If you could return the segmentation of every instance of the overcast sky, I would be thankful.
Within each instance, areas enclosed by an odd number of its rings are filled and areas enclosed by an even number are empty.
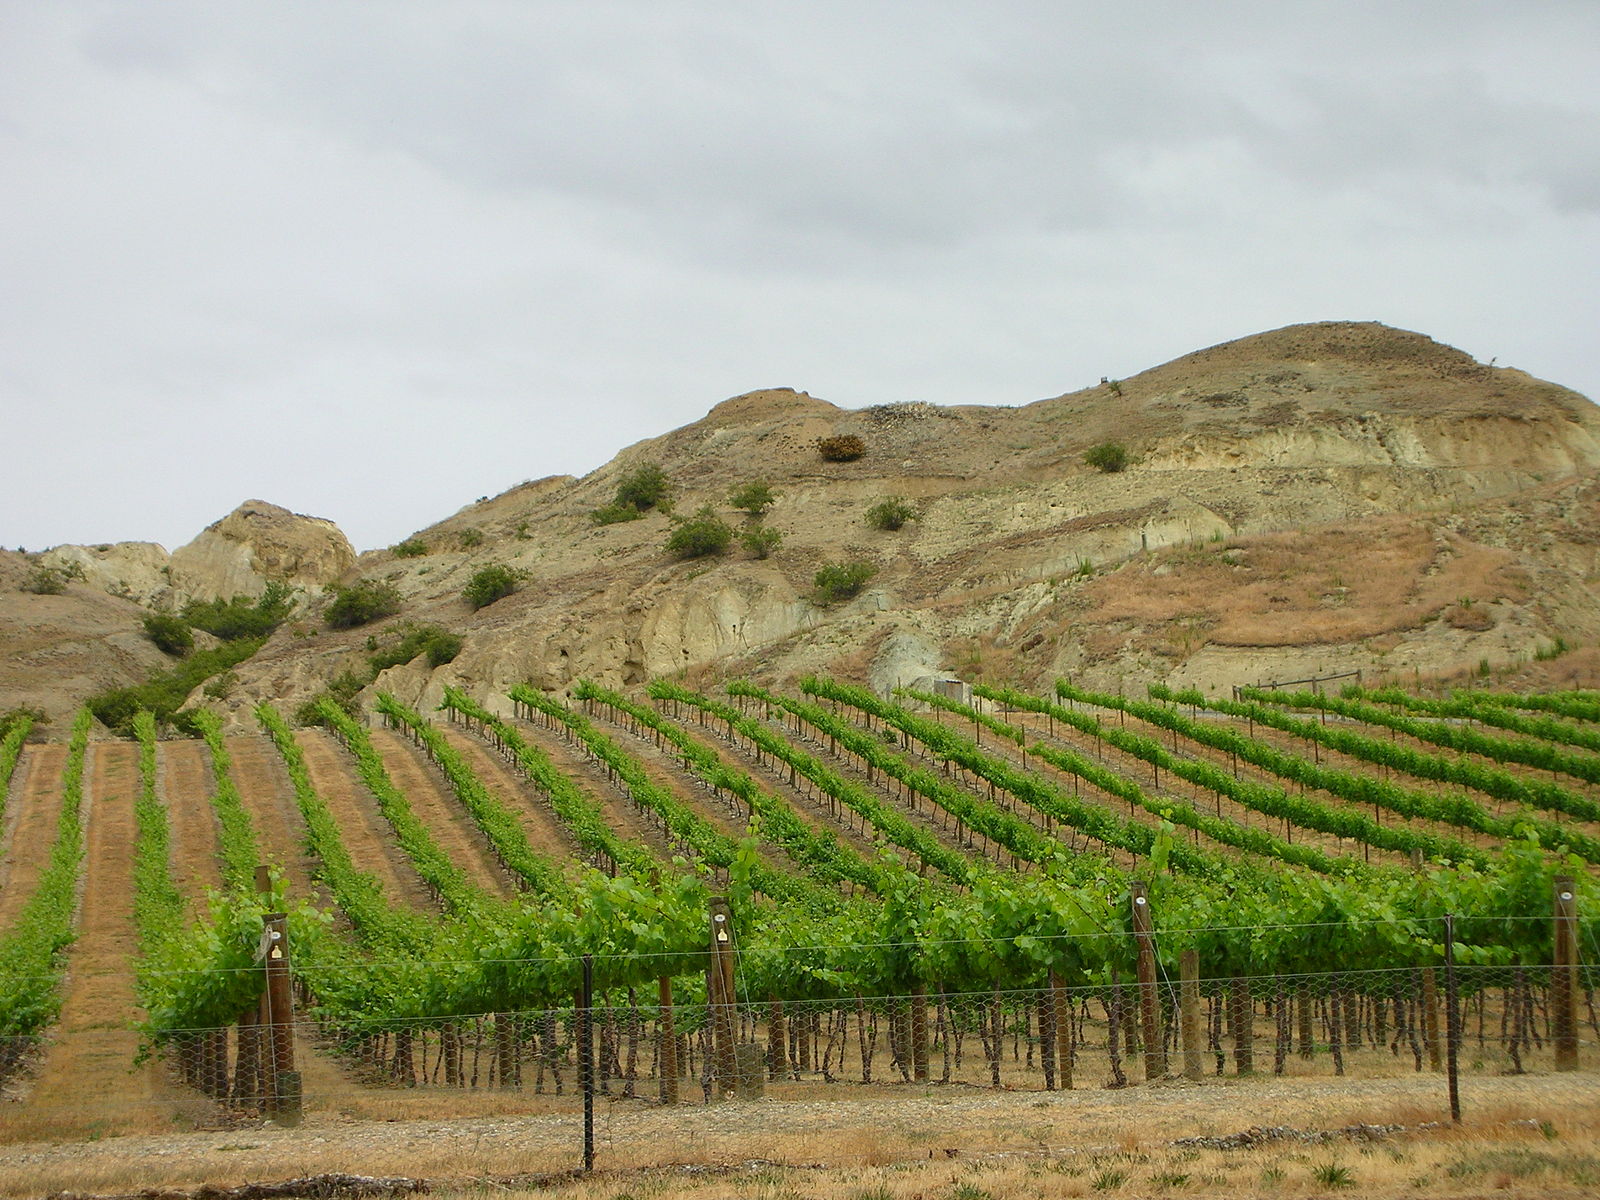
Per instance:
[[[792,3],[329,2],[0,0],[0,544],[155,540],[173,549],[250,496],[338,521],[360,550],[382,545],[527,478],[594,470],[627,444],[695,420],[720,399],[759,387],[792,386],[846,407],[892,402],[1020,404],[1140,370],[1216,342],[1303,320],[1371,319],[1410,329],[1600,397],[1600,4],[1540,2],[1208,3],[808,0]]]

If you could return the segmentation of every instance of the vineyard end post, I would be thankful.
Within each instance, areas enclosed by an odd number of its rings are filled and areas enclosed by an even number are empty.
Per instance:
[[[658,1071],[660,1075],[660,1098],[663,1105],[675,1105],[679,1100],[678,1081],[677,1042],[673,1009],[672,980],[670,976],[663,975],[658,978],[658,994],[660,1013],[658,1026],[660,1046]]]
[[[593,1039],[593,964],[591,955],[584,954],[581,965],[581,985],[578,997],[579,1060],[584,1112],[584,1129],[583,1169],[586,1174],[592,1172],[594,1163],[594,1115],[595,1069]]]
[[[1446,981],[1446,1052],[1449,1101],[1452,1121],[1459,1124],[1461,1119],[1458,1066],[1458,1053],[1461,1034],[1459,995],[1454,953],[1455,928],[1453,914],[1445,914],[1444,919],[1444,962]]]
[[[1136,941],[1136,965],[1140,998],[1141,1032],[1144,1045],[1145,1076],[1147,1080],[1161,1079],[1166,1073],[1166,1060],[1160,1021],[1160,1007],[1153,937],[1153,920],[1146,885],[1143,880],[1133,880],[1130,886],[1131,896],[1132,923]]]
[[[302,1106],[301,1075],[295,1068],[294,1039],[294,1019],[289,940],[286,913],[268,913],[263,915],[263,933],[259,955],[265,966],[265,992],[273,1079],[268,1101],[270,1113],[277,1124],[291,1126],[299,1124]]]
[[[1578,1029],[1576,1016],[1577,936],[1577,909],[1573,878],[1569,875],[1557,875],[1554,880],[1553,965],[1549,1003],[1555,1052],[1555,1066],[1558,1071],[1578,1070]]]
[[[710,953],[708,997],[711,1007],[714,1061],[713,1092],[717,1098],[724,1098],[735,1090],[737,1081],[734,1016],[735,993],[732,920],[729,902],[725,897],[711,897],[708,902],[710,921]]]
[[[1189,1081],[1198,1082],[1202,1079],[1204,1046],[1201,1032],[1200,1013],[1199,957],[1197,949],[1183,950],[1180,959],[1180,979],[1181,1039],[1184,1064],[1182,1076]]]

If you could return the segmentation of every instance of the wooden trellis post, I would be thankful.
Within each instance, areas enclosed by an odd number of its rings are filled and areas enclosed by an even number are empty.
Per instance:
[[[911,1054],[914,1081],[925,1082],[929,1079],[927,1003],[926,986],[920,981],[912,985],[910,1018]]]
[[[1190,949],[1182,952],[1180,960],[1180,978],[1181,1038],[1184,1063],[1183,1074],[1185,1079],[1196,1082],[1202,1078],[1204,1047],[1200,1024],[1199,954],[1196,950]]]
[[[660,1011],[658,1026],[659,1051],[658,1064],[660,1099],[663,1105],[675,1105],[679,1099],[677,1048],[673,1007],[672,979],[664,974],[658,978],[658,995]]]
[[[1145,882],[1135,879],[1130,885],[1132,920],[1136,944],[1136,964],[1140,997],[1141,1032],[1143,1043],[1146,1080],[1161,1079],[1166,1074],[1166,1057],[1160,1022],[1160,1003],[1153,938],[1153,921]]]
[[[708,999],[711,1009],[713,1041],[713,1098],[724,1098],[735,1091],[737,1083],[734,1016],[735,996],[731,910],[726,897],[711,897],[708,904],[710,919],[710,961],[708,973]]]
[[[294,1017],[286,913],[263,914],[263,933],[258,954],[265,967],[265,986],[263,995],[264,1017],[262,1024],[266,1026],[268,1051],[265,1057],[269,1067],[269,1087],[265,1089],[268,1112],[278,1124],[297,1125],[301,1116],[301,1075],[295,1068],[294,1041]]]
[[[1578,972],[1577,913],[1573,877],[1559,874],[1554,880],[1554,898],[1553,961],[1549,1000],[1556,1070],[1573,1071],[1578,1069],[1578,1025],[1576,1014],[1577,977]]]

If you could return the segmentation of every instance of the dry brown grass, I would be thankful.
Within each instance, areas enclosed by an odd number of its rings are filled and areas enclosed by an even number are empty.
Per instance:
[[[1433,530],[1418,520],[1392,518],[1351,529],[1327,528],[1299,533],[1273,534],[1169,552],[1095,580],[1084,589],[1092,608],[1088,620],[1100,625],[1121,621],[1163,625],[1184,622],[1201,641],[1241,647],[1351,642],[1417,627],[1451,608],[1480,608],[1498,599],[1523,599],[1528,585],[1506,550],[1479,545],[1457,534]]]
[[[664,1200],[808,1196],[935,1198],[1125,1196],[1354,1195],[1381,1200],[1403,1196],[1580,1196],[1600,1188],[1600,1077],[1592,1074],[1559,1078],[1475,1080],[1466,1094],[1467,1120],[1459,1127],[1442,1125],[1442,1082],[1437,1075],[1378,1081],[1263,1079],[1055,1093],[892,1087],[784,1089],[762,1101],[669,1110],[637,1102],[602,1105],[597,1120],[597,1174],[584,1180],[564,1175],[579,1162],[581,1124],[570,1098],[525,1116],[375,1123],[314,1114],[300,1131],[255,1126],[198,1134],[113,1139],[71,1146],[13,1145],[0,1154],[0,1197],[34,1196],[61,1190],[108,1193],[151,1187],[287,1178],[329,1171],[410,1176],[434,1181],[434,1195],[466,1197],[528,1189],[565,1200],[659,1197]],[[1257,1124],[1331,1132],[1357,1124],[1405,1124],[1407,1131],[1370,1140],[1342,1136],[1326,1142],[1270,1141],[1239,1149],[1197,1148],[1179,1139],[1231,1134]],[[1331,1164],[1348,1173],[1352,1187],[1319,1184],[1317,1169]]]

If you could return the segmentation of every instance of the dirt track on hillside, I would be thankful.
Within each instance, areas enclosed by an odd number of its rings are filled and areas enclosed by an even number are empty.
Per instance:
[[[49,1030],[40,1066],[29,1084],[25,1108],[5,1114],[10,1137],[34,1128],[53,1137],[95,1137],[149,1128],[153,1113],[189,1111],[192,1116],[209,1110],[208,1103],[171,1083],[164,1067],[154,1060],[133,1066],[139,1038],[132,1027],[141,1014],[135,995],[132,958],[138,950],[133,915],[132,846],[137,835],[134,802],[139,784],[139,746],[129,742],[100,742],[90,747],[86,783],[86,850],[77,937],[70,952],[59,1021]]]
[[[56,834],[62,796],[62,774],[67,758],[67,746],[59,743],[26,746],[12,780],[5,812],[5,854],[0,866],[0,932],[9,929],[33,894],[39,871],[47,862]]]
[[[170,867],[174,883],[192,907],[204,901],[206,890],[222,888],[219,854],[219,826],[209,798],[215,793],[208,747],[200,740],[186,739],[159,742],[157,790],[165,804],[171,833]]]
[[[452,793],[442,773],[428,762],[407,738],[391,730],[373,729],[368,733],[372,744],[381,757],[392,784],[405,796],[415,816],[426,826],[435,842],[463,872],[468,882],[489,896],[504,901],[516,891],[494,857],[487,840]]]

